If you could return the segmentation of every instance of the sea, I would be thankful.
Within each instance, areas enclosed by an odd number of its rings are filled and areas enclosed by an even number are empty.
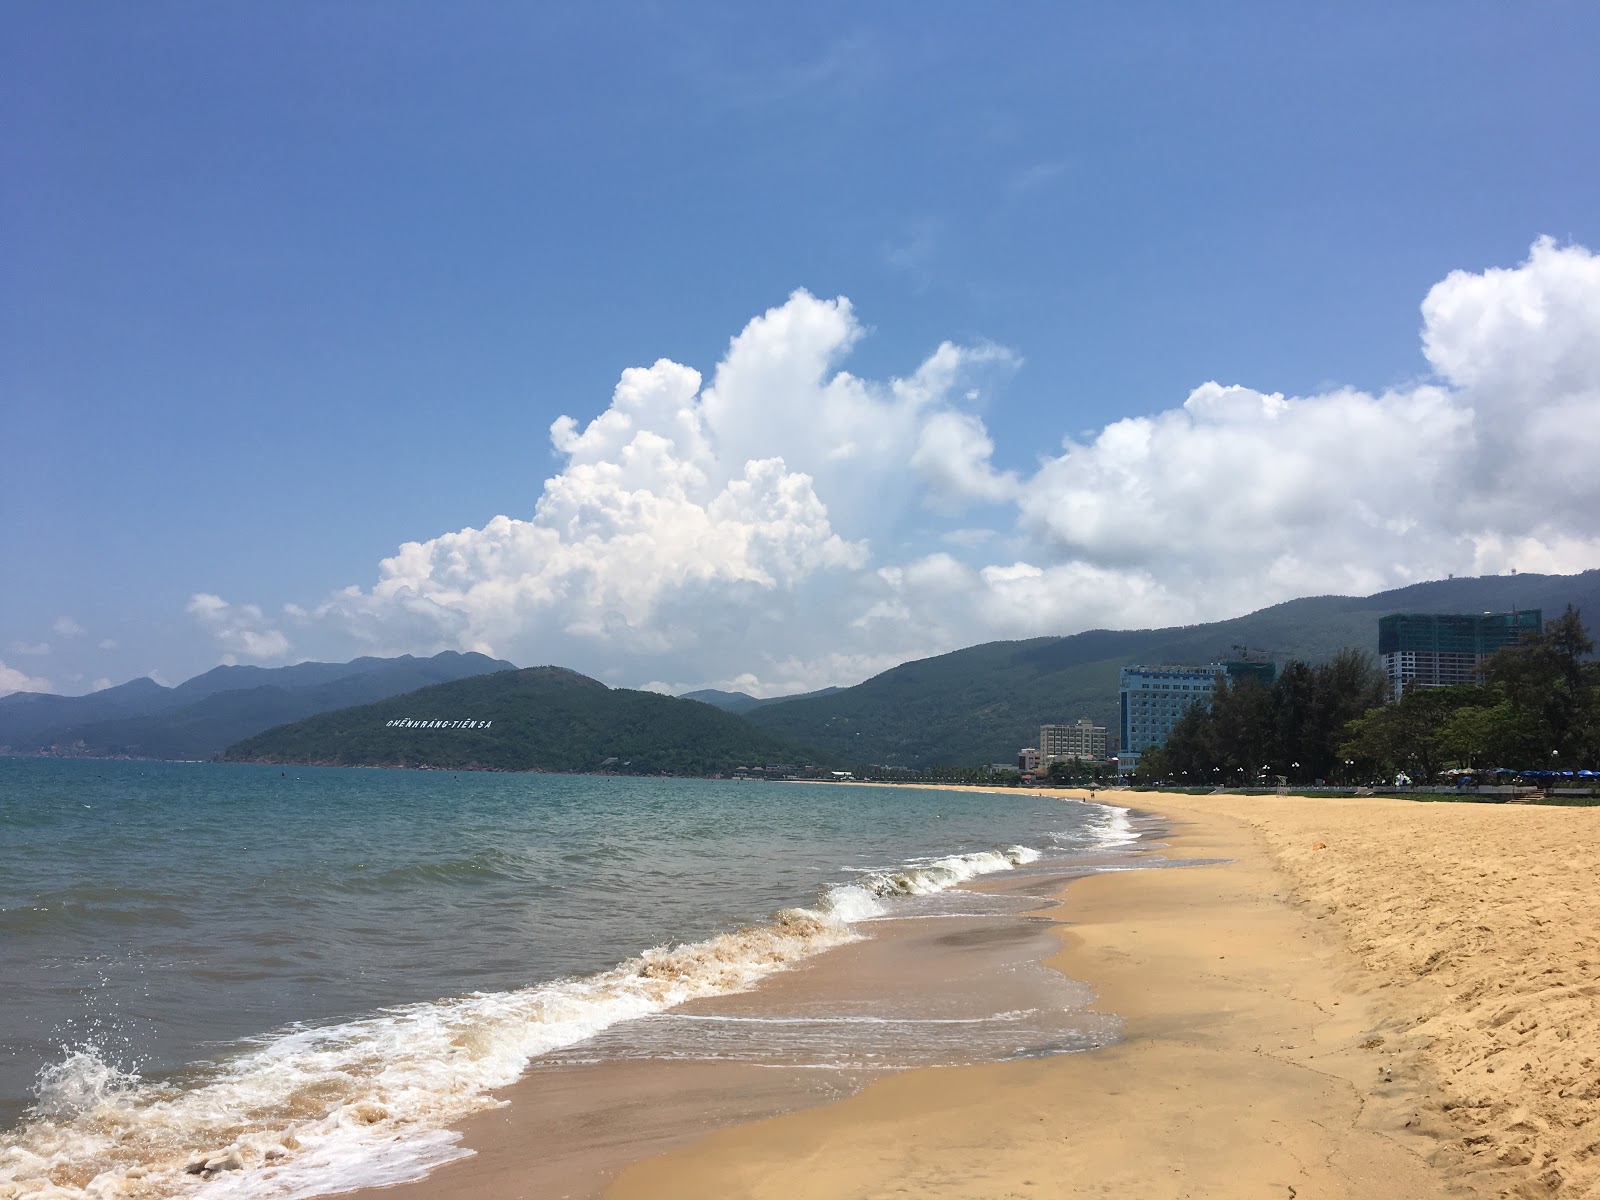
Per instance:
[[[706,998],[759,994],[762,982],[907,921],[1031,920],[1045,887],[1020,887],[1027,873],[1120,869],[1139,835],[1126,810],[1039,794],[731,781],[0,757],[0,1197],[306,1197],[413,1178],[464,1153],[452,1128],[538,1064],[619,1056],[736,1059],[835,1069],[981,1061],[1090,1048],[1115,1036],[1103,1018],[1084,1013],[1087,991],[1034,963],[1013,963],[1005,1010],[920,982],[913,996],[824,999],[799,1015],[716,1016]],[[975,931],[942,941],[975,946]]]

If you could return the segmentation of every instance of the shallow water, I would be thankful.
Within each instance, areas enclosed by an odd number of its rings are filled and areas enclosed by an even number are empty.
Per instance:
[[[0,1119],[0,1196],[47,1176],[66,1189],[164,1196],[201,1183],[182,1168],[220,1163],[206,1195],[306,1195],[356,1182],[403,1178],[456,1152],[445,1128],[537,1061],[589,1054],[805,1059],[825,1065],[898,1046],[946,1047],[945,1056],[1004,1056],[1005,1045],[1074,1048],[1095,1036],[1061,1017],[1060,977],[1041,971],[1012,1019],[974,1010],[941,1017],[925,993],[913,1003],[854,1012],[847,996],[817,997],[787,1022],[695,1018],[694,999],[729,994],[828,948],[851,944],[873,920],[940,915],[957,926],[1020,908],[1011,897],[948,891],[964,879],[1072,858],[1131,836],[1115,811],[1031,796],[703,781],[0,759]],[[979,1024],[1000,1040],[982,1049]]]

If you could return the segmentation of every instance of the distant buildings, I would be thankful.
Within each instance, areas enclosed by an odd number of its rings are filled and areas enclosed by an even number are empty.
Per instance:
[[[1538,609],[1520,612],[1469,614],[1393,614],[1379,619],[1379,655],[1391,700],[1399,700],[1410,689],[1477,682],[1477,669],[1488,655],[1542,629],[1542,611]]]
[[[1041,762],[1041,751],[1037,748],[1025,748],[1018,751],[1017,768],[1022,773],[1034,773],[1040,770]]]
[[[1275,678],[1275,666],[1269,661],[1244,660],[1198,665],[1128,666],[1120,670],[1120,729],[1119,774],[1133,771],[1144,752],[1163,745],[1180,717],[1196,703],[1209,703],[1219,678],[1254,678],[1269,686]]]
[[[1045,768],[1054,762],[1064,762],[1078,759],[1087,762],[1102,762],[1107,760],[1107,728],[1095,725],[1089,718],[1081,718],[1074,724],[1045,724],[1040,729],[1038,750]]]

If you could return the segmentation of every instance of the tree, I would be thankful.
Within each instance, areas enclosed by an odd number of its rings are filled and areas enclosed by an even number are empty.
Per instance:
[[[1367,652],[1348,648],[1328,662],[1313,666],[1294,660],[1286,662],[1270,688],[1251,677],[1236,681],[1220,680],[1210,703],[1193,706],[1176,722],[1164,746],[1141,757],[1140,778],[1236,784],[1266,772],[1300,783],[1340,776],[1340,747],[1347,722],[1382,702],[1383,678]]]
[[[1436,688],[1413,688],[1399,702],[1374,708],[1346,726],[1346,738],[1339,752],[1381,774],[1402,770],[1417,783],[1430,782],[1452,758],[1446,732],[1453,715],[1486,699],[1486,690],[1478,684]]]
[[[1588,658],[1595,648],[1577,610],[1569,604],[1561,616],[1546,622],[1546,628],[1494,653],[1483,663],[1482,672],[1487,682],[1512,705],[1519,719],[1527,728],[1527,740],[1543,740],[1543,748],[1522,759],[1520,765],[1543,764],[1553,750],[1561,762],[1590,761],[1597,748],[1595,689],[1600,682],[1600,668]]]

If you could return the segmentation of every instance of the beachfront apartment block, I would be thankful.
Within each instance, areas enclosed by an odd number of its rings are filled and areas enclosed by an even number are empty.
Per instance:
[[[1074,724],[1044,724],[1040,729],[1038,750],[1044,767],[1056,762],[1066,762],[1076,759],[1088,762],[1107,762],[1107,727],[1095,725],[1089,718],[1081,718]]]
[[[1219,678],[1254,678],[1266,686],[1275,680],[1275,666],[1269,661],[1233,661],[1196,665],[1127,666],[1120,671],[1120,745],[1118,767],[1120,775],[1134,771],[1143,752],[1162,746],[1180,717],[1196,703],[1209,703]]]
[[[1503,613],[1453,614],[1398,613],[1385,616],[1379,619],[1379,656],[1391,701],[1398,701],[1409,689],[1478,682],[1478,668],[1490,654],[1543,629],[1541,609]]]
[[[1018,752],[1017,768],[1020,772],[1029,773],[1038,772],[1041,768],[1041,751],[1037,748],[1023,748]]]

